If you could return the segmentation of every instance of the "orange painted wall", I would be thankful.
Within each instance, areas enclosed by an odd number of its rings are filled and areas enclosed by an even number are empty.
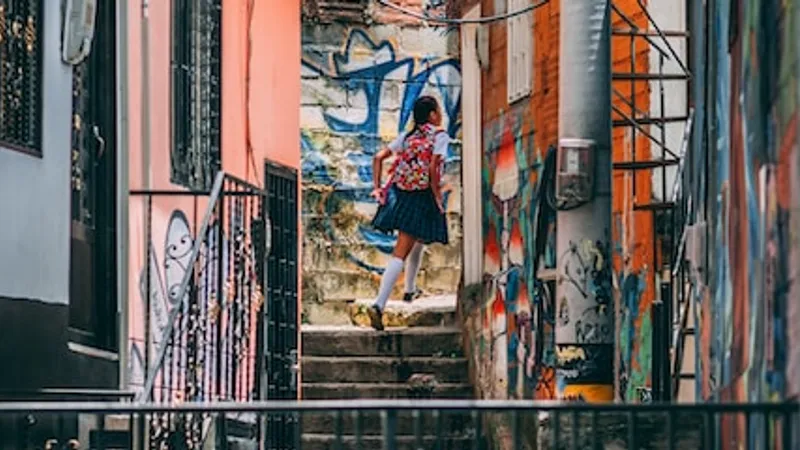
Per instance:
[[[297,169],[299,178],[300,151],[299,136],[300,71],[300,0],[260,1],[222,0],[222,171],[263,187],[263,169],[267,159]],[[172,1],[149,1],[149,110],[145,116],[150,128],[149,153],[143,144],[143,91],[141,30],[142,0],[128,0],[128,96],[127,101],[129,180],[130,190],[182,190],[170,181],[171,116],[170,65]],[[145,299],[142,282],[146,267],[146,204],[143,196],[131,196],[129,201],[128,298],[130,357],[135,355],[133,347],[143,348]],[[199,223],[206,206],[202,198],[196,201],[188,197],[155,198],[152,208],[152,233],[150,237],[156,260],[152,268],[162,280],[161,286],[153,286],[150,296],[163,298],[171,284],[170,273],[164,264],[167,243],[183,231],[174,219],[177,210],[186,218],[187,233],[192,233]],[[134,358],[129,380],[134,390],[142,376]]]
[[[617,278],[618,289],[617,334],[616,390],[619,397],[627,401],[638,401],[638,388],[649,387],[651,370],[650,346],[652,331],[650,323],[650,313],[655,294],[655,265],[653,211],[634,211],[634,205],[645,205],[652,202],[652,175],[650,171],[614,170],[612,182],[612,234],[613,268]],[[612,41],[612,72],[617,73],[633,73],[632,61],[637,73],[647,73],[649,69],[649,48],[646,40],[640,37],[634,40],[633,56],[629,37],[613,36]],[[645,161],[651,158],[651,143],[647,137],[638,132],[634,141],[631,127],[615,127],[612,136],[612,158],[613,162]],[[633,99],[631,92],[635,94],[635,106],[638,111],[650,112],[650,87],[648,81],[616,81],[611,84],[629,102]],[[621,0],[613,3],[641,29],[648,29],[648,20],[635,0]],[[613,105],[632,118],[631,107],[618,97],[612,95]],[[611,13],[612,29],[627,29],[631,27],[615,13]],[[615,120],[623,118],[616,114],[611,114]]]

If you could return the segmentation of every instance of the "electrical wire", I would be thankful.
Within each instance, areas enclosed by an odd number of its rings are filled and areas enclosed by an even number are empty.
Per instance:
[[[250,0],[247,6],[247,18],[248,22],[247,31],[247,40],[245,70],[245,86],[246,90],[245,97],[244,113],[245,117],[245,133],[247,160],[245,170],[245,180],[250,182],[250,170],[252,167],[255,184],[261,188],[262,186],[261,181],[258,176],[258,170],[252,143],[251,120],[251,68],[253,41],[252,33],[255,4],[255,0]]]
[[[485,24],[509,19],[532,11],[549,3],[549,0],[542,0],[519,10],[496,15],[472,19],[458,19],[438,18],[409,9],[398,5],[388,0],[376,0],[382,5],[406,15],[414,18],[430,22],[451,25],[474,24]]]

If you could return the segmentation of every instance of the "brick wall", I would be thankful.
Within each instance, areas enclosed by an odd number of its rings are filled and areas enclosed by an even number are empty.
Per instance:
[[[646,205],[652,202],[652,173],[648,171],[637,171],[614,170],[612,181],[612,230],[613,268],[617,278],[618,287],[617,334],[615,378],[617,396],[623,401],[636,401],[648,397],[652,364],[651,341],[652,334],[651,309],[655,294],[655,268],[653,211],[634,210],[634,205]],[[629,37],[615,36],[612,40],[612,72],[633,73],[632,60],[637,73],[649,72],[649,46],[643,38],[636,38],[632,50]],[[651,141],[640,132],[633,139],[632,127],[615,127],[612,136],[612,161],[618,162],[635,160],[643,161],[651,159]],[[629,101],[635,100],[636,110],[650,112],[650,86],[648,81],[612,82],[613,87]],[[615,1],[616,6],[641,29],[648,29],[648,20],[635,0]],[[612,96],[614,105],[632,118],[631,108],[622,99]],[[616,14],[612,12],[612,29],[631,28]],[[613,113],[613,119],[622,118]]]
[[[466,312],[467,336],[476,383],[483,396],[497,398],[551,398],[555,397],[554,316],[554,283],[546,290],[536,289],[532,270],[535,206],[539,194],[536,190],[542,161],[549,146],[558,144],[559,30],[560,0],[552,0],[534,11],[533,91],[530,97],[511,105],[507,103],[506,25],[504,21],[488,25],[490,62],[482,77],[484,259],[485,282],[480,294],[470,292],[471,303],[478,306]],[[632,401],[639,389],[650,386],[650,369],[648,348],[651,330],[648,321],[654,293],[653,213],[633,211],[633,174],[620,172],[613,177],[613,240],[615,271],[633,292],[626,292],[636,315],[627,314],[618,332],[619,340],[626,343],[619,348],[618,388],[625,399]],[[632,160],[632,140],[628,128],[616,128],[613,132],[613,161]],[[631,50],[628,42],[615,38],[612,42],[613,71],[630,72]],[[636,92],[636,108],[649,112],[649,87],[646,81],[613,86],[627,97],[632,89]],[[635,0],[616,0],[615,4],[634,18],[636,24],[646,30],[647,23]],[[638,204],[650,202],[652,178],[646,173],[636,177]],[[648,49],[640,38],[634,49],[636,72],[648,72]],[[487,16],[506,12],[504,0],[481,0],[482,14]],[[548,232],[550,241],[542,261],[545,267],[555,267],[554,223]],[[636,139],[637,160],[650,157],[649,141],[640,134]],[[517,185],[511,197],[499,186]],[[621,27],[617,15],[612,15],[613,27]],[[619,99],[614,103],[625,111]]]

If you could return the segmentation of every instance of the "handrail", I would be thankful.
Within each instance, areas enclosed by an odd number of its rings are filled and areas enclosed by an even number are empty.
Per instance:
[[[689,74],[690,73],[688,69],[672,46],[667,38],[664,34],[661,29],[656,22],[645,5],[642,0],[637,0],[637,2],[643,12],[646,16],[650,24],[654,27],[661,38],[666,45],[670,52],[672,56],[685,74]]]
[[[690,108],[688,117],[679,153],[679,163],[673,183],[671,198],[671,202],[676,202],[681,191],[680,187],[683,181],[683,173],[685,166],[685,161],[688,150],[689,140],[693,131],[694,118],[695,108]],[[685,225],[684,226],[672,266],[672,275],[676,276],[681,266],[680,263],[685,246],[687,229]],[[691,203],[691,195],[687,200]]]
[[[158,403],[130,403],[100,402],[89,403],[47,402],[32,403],[28,402],[0,403],[0,414],[19,413],[108,413],[131,414],[166,413],[263,413],[361,411],[404,411],[427,410],[452,411],[487,411],[492,412],[515,411],[540,411],[589,413],[593,412],[627,412],[634,411],[660,413],[672,412],[699,412],[718,413],[771,411],[780,412],[799,412],[800,404],[796,401],[749,403],[700,402],[696,403],[597,403],[525,400],[385,399],[354,399],[350,400],[280,400],[244,402],[189,402],[173,405]]]
[[[685,157],[688,151],[688,147],[689,139],[692,133],[695,109],[692,106],[689,110],[680,148],[678,156],[680,162],[676,174],[672,189],[671,199],[674,203],[677,199],[680,189],[682,173],[683,173]]]
[[[150,401],[156,378],[159,370],[163,364],[169,342],[169,338],[165,338],[159,344],[156,355],[155,363],[150,369],[145,380],[144,387],[137,401],[142,402]],[[204,236],[208,231],[213,213],[221,196],[223,181],[226,176],[221,170],[217,175],[213,184],[207,208],[200,226],[196,234],[198,236]],[[187,291],[193,275],[193,270],[187,270],[184,274],[179,287],[177,298],[184,302],[187,297]],[[190,257],[187,263],[187,267],[193,267],[198,260],[203,241],[202,239],[195,239]],[[177,317],[182,308],[177,305],[170,311],[167,321],[168,337],[174,330]]]

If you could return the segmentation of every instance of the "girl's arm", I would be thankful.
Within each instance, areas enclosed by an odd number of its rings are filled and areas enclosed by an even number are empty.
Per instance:
[[[430,167],[430,185],[440,210],[444,213],[443,199],[441,189],[441,173],[442,159],[441,155],[435,154],[434,153]]]
[[[381,189],[381,181],[383,168],[383,164],[384,160],[388,158],[392,153],[388,148],[384,148],[376,153],[373,158],[372,166],[373,176],[373,184],[375,190]]]

